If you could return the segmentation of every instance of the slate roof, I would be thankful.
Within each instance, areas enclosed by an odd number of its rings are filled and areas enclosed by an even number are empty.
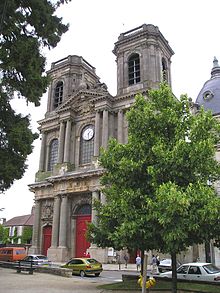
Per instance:
[[[205,110],[211,110],[214,116],[215,115],[220,113],[220,67],[218,63],[218,60],[214,56],[213,67],[211,73],[211,78],[207,81],[206,81],[197,98],[196,101],[197,104],[204,107]]]
[[[34,216],[33,214],[29,214],[29,215],[18,216],[11,219],[7,221],[3,224],[4,227],[17,226],[33,226],[34,222]]]

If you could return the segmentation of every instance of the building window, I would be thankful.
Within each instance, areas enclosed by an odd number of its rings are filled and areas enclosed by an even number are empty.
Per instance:
[[[80,164],[86,164],[91,162],[93,154],[94,154],[94,126],[92,125],[87,125],[82,131],[80,141]]]
[[[58,155],[58,139],[53,139],[50,145],[49,150],[49,154],[48,167],[48,171],[52,171],[53,170],[53,166],[57,163]]]
[[[59,81],[56,86],[55,89],[54,99],[54,103],[53,105],[54,109],[56,108],[62,103],[63,99],[63,82],[61,81]]]
[[[168,73],[166,60],[163,58],[162,59],[162,76],[163,82],[168,82]]]
[[[139,54],[132,54],[128,60],[128,75],[129,75],[128,79],[129,85],[133,85],[140,82],[141,78],[140,77],[140,61]]]
[[[91,205],[87,204],[83,204],[85,205],[80,206],[77,211],[77,214],[80,215],[91,215]]]

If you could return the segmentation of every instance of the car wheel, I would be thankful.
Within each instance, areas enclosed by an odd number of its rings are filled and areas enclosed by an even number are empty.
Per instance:
[[[101,273],[95,273],[95,275],[97,278],[100,274]]]
[[[81,277],[85,277],[85,272],[84,271],[80,271],[80,275]]]

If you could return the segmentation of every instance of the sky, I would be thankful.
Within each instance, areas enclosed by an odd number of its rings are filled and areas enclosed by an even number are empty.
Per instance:
[[[97,0],[85,0],[73,1],[69,4],[62,6],[57,13],[62,18],[64,23],[70,23],[69,31],[64,34],[60,42],[56,48],[43,52],[47,59],[47,71],[50,67],[51,62],[57,61],[69,55],[77,55],[81,56],[96,68],[96,72],[102,82],[106,83],[111,94],[116,96],[116,69],[115,56],[112,52],[114,45],[120,34],[145,23],[157,26],[175,53],[171,60],[172,88],[174,93],[178,98],[182,94],[187,94],[194,102],[205,82],[211,77],[214,55],[220,62],[220,0],[186,0],[182,1],[172,0],[156,0],[152,1],[144,0],[113,0],[109,1]],[[29,191],[28,184],[34,183],[35,175],[39,168],[40,139],[35,141],[33,153],[28,158],[27,162],[28,168],[22,179],[15,181],[12,187],[0,196],[0,208],[5,208],[0,213],[0,218],[10,219],[17,216],[30,214],[34,201],[34,194]],[[38,131],[38,121],[43,118],[46,111],[47,93],[41,97],[41,106],[36,108],[32,104],[26,105],[25,99],[13,100],[12,106],[17,112],[25,115],[30,114],[33,131]]]

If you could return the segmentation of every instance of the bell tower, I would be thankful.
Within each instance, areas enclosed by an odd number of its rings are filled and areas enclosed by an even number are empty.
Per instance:
[[[120,35],[115,45],[113,52],[116,56],[117,70],[117,95],[124,95],[130,93],[152,88],[157,88],[159,84],[164,81],[168,83],[171,87],[171,57],[174,53],[167,41],[158,29],[158,27],[151,24],[145,24],[121,34]]]

